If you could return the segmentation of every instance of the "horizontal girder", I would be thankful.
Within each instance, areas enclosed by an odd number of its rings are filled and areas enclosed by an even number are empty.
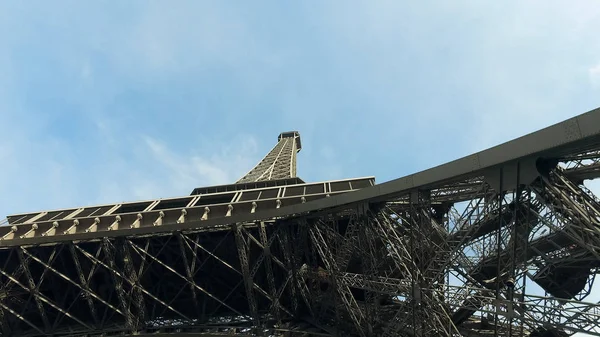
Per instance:
[[[373,177],[284,186],[278,186],[182,197],[178,198],[153,200],[131,203],[86,207],[76,209],[41,212],[12,216],[8,217],[10,226],[0,227],[0,246],[17,245],[27,242],[32,243],[76,240],[82,235],[87,238],[107,236],[133,235],[137,230],[144,230],[148,232],[164,232],[163,226],[175,224],[204,227],[230,223],[229,219],[244,217],[250,221],[257,218],[255,214],[296,204],[300,204],[345,193],[372,186],[375,182]]]

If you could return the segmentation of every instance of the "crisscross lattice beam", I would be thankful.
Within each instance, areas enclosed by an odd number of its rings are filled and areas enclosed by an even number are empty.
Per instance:
[[[264,181],[283,179],[296,177],[296,155],[301,149],[300,134],[296,131],[281,133],[278,138],[278,142],[272,150],[252,169],[243,177],[236,182],[241,183]]]

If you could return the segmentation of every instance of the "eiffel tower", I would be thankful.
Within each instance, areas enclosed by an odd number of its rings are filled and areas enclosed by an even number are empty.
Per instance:
[[[569,336],[581,331],[600,337],[600,305],[587,299],[600,264],[600,202],[583,182],[600,176],[600,108],[539,131],[434,168],[380,184],[372,177],[308,183],[296,176],[297,153],[301,150],[300,134],[295,131],[281,133],[274,148],[256,166],[234,184],[195,188],[189,196],[147,201],[80,207],[7,216],[0,228],[0,333],[4,336],[488,336]]]

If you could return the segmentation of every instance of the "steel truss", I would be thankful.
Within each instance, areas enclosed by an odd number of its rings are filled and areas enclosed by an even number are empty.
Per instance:
[[[600,264],[600,202],[582,183],[599,175],[600,139],[577,146],[571,145],[477,170],[467,171],[433,183],[349,201],[329,202],[332,187],[325,187],[312,206],[282,208],[278,202],[256,212],[256,202],[237,194],[226,204],[209,207],[224,214],[214,217],[194,204],[203,197],[189,197],[182,206],[153,210],[158,201],[142,210],[113,216],[119,206],[104,207],[106,216],[75,217],[83,208],[62,219],[56,226],[46,222],[47,212],[20,217],[30,221],[0,232],[0,329],[4,336],[78,336],[149,335],[222,336],[567,336],[581,331],[600,337],[600,305],[586,301]],[[284,166],[295,165],[296,133],[283,134],[274,152],[291,154],[284,164],[273,165],[280,157],[261,162],[252,172],[285,172]],[[350,181],[346,194],[352,199],[356,189]],[[93,231],[71,230],[76,222]],[[295,178],[295,167],[288,174],[278,178]],[[54,233],[41,236],[38,227]],[[283,197],[285,189],[275,194]]]

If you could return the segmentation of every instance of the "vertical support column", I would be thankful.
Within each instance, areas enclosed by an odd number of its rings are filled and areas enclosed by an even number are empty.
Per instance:
[[[521,210],[522,188],[520,181],[520,163],[517,163],[516,170],[516,188],[514,192],[513,205],[513,217],[514,221],[511,234],[512,238],[511,243],[507,248],[511,250],[509,266],[509,276],[506,283],[507,287],[507,292],[509,323],[508,337],[512,337],[513,333],[514,299],[515,281],[517,276],[514,269],[517,267],[517,254],[522,248],[521,242],[523,241],[522,235],[523,227],[529,227],[528,223],[523,224],[520,215]],[[527,237],[525,237],[525,241],[527,241]],[[524,234],[527,235],[528,231]]]
[[[289,292],[291,297],[292,307],[293,314],[298,314],[299,305],[296,294],[300,291],[298,272],[295,259],[298,254],[297,252],[299,248],[302,248],[302,244],[301,237],[297,244],[298,245],[290,245],[291,239],[291,232],[293,228],[292,224],[286,222],[282,222],[277,224],[284,227],[282,233],[277,238],[281,248],[286,267],[291,276],[292,284],[289,288]],[[308,303],[308,297],[303,294],[303,297],[310,312],[310,306]]]
[[[10,335],[11,331],[8,320],[7,313],[11,314],[10,310],[5,311],[5,304],[7,297],[2,297],[0,300],[0,325],[1,331],[0,329],[1,334],[5,335]],[[0,270],[6,270],[11,258],[14,251],[14,248],[9,250],[10,252],[2,265]],[[0,284],[0,293],[8,294],[9,290],[6,283],[4,284]],[[43,333],[40,329],[39,331]]]
[[[499,186],[497,198],[498,198],[498,206],[499,218],[497,231],[496,236],[497,252],[496,250],[497,260],[496,285],[495,290],[495,300],[496,298],[494,317],[494,337],[498,337],[499,314],[500,308],[500,281],[502,269],[502,261],[501,257],[502,249],[502,239],[501,234],[504,227],[503,207],[504,195],[504,178],[503,169],[502,166],[499,170]]]
[[[408,217],[410,226],[408,232],[409,237],[410,255],[415,266],[411,272],[411,276],[413,288],[413,293],[411,305],[412,309],[412,328],[415,336],[427,336],[434,335],[449,336],[453,333],[457,332],[447,311],[443,305],[444,293],[444,272],[450,258],[451,252],[446,240],[445,234],[441,226],[434,217],[431,202],[431,193],[427,190],[415,190],[410,192],[410,205]]]
[[[248,257],[248,248],[246,243],[242,235],[241,228],[242,224],[235,224],[231,226],[234,233],[241,269],[244,279],[244,283],[248,302],[251,315],[253,317],[255,326],[257,329],[260,325],[257,303],[254,295],[253,286],[253,281],[250,275],[250,271]]]
[[[422,240],[425,236],[423,232],[431,225],[424,222],[423,212],[427,202],[427,196],[424,191],[417,190],[411,192],[410,199],[410,237],[411,257],[415,260],[416,268],[411,278],[413,281],[412,292],[412,307],[413,331],[415,336],[424,336],[425,333],[424,318],[422,310],[425,293],[429,290],[423,290],[429,288],[430,284],[429,280],[425,278],[427,258],[425,254],[429,247]],[[434,322],[428,322],[429,325]]]
[[[339,328],[343,327],[340,308],[343,304],[338,293],[336,281],[333,275],[336,268],[331,266],[332,257],[327,242],[318,227],[319,220],[309,222],[303,219],[303,222],[306,226],[312,247],[310,256],[312,264],[316,268],[320,267],[317,255],[321,258],[324,268],[328,270],[329,284],[326,293],[322,291],[319,281],[313,282],[311,290],[317,294],[317,301],[321,305],[318,316],[319,319],[330,319],[331,310],[335,316],[335,325]],[[330,254],[326,256],[327,252]]]
[[[373,235],[370,231],[370,207],[368,203],[362,203],[358,205],[356,223],[358,238],[358,242],[362,255],[362,273],[368,278],[377,275],[377,267],[376,254],[373,242]],[[375,335],[374,328],[372,323],[376,321],[378,317],[378,294],[370,290],[365,290],[365,320],[367,323],[365,334],[370,337]]]
[[[81,286],[86,292],[84,295],[91,314],[96,325],[99,322],[96,307],[90,295],[91,291],[89,284],[85,275],[78,256],[73,243],[69,243],[69,250],[73,259],[74,264],[76,268]]]
[[[197,295],[197,291],[193,284],[194,284],[193,274],[190,265],[189,261],[187,257],[187,253],[185,241],[181,232],[177,232],[177,236],[186,272],[186,276],[188,280],[188,284],[192,293],[192,298],[196,312],[198,317],[202,317],[199,307],[198,302]],[[194,246],[193,255],[194,262],[197,258],[196,256],[197,246]]]
[[[36,285],[31,272],[29,268],[29,264],[30,258],[24,256],[22,249],[25,249],[20,247],[17,251],[18,258],[24,270],[27,280],[30,292],[33,297],[43,322],[46,331],[50,331],[50,325],[48,319],[46,315],[45,309],[38,295],[38,289]]]
[[[1,330],[2,334],[7,335],[9,334],[9,331],[7,327],[7,323],[5,319],[4,309],[2,308],[4,299],[0,299],[0,332]]]
[[[410,196],[409,230],[409,244],[410,256],[415,264],[415,268],[412,269],[410,275],[412,292],[411,307],[411,326],[413,336],[420,337],[423,333],[422,329],[420,329],[422,322],[422,317],[420,317],[420,310],[422,298],[421,287],[425,285],[425,280],[421,278],[421,269],[423,261],[419,253],[419,242],[418,238],[420,221],[419,213],[422,201],[421,198],[422,196],[420,191],[411,191]]]
[[[272,304],[271,309],[274,314],[276,319],[279,325],[281,320],[279,308],[279,300],[277,297],[277,295],[274,276],[272,268],[272,258],[270,246],[267,239],[266,228],[265,222],[261,221],[259,227],[259,234],[261,242],[264,248],[264,252],[265,258],[263,262],[265,266],[270,295],[272,299]],[[278,234],[273,233],[274,236]]]
[[[118,249],[122,259],[123,267],[126,276],[131,282],[131,288],[130,297],[133,301],[136,309],[135,315],[133,321],[135,325],[135,331],[142,329],[145,324],[146,315],[146,311],[144,297],[141,291],[139,276],[134,267],[132,257],[130,250],[129,241],[127,241],[123,238],[119,238],[116,242]]]
[[[125,313],[127,327],[133,331],[137,330],[135,320],[129,306],[128,302],[126,298],[126,294],[123,288],[123,282],[122,278],[118,276],[118,272],[116,268],[115,255],[115,250],[108,238],[103,238],[103,245],[104,253],[106,257],[107,263],[110,269],[111,269],[110,274],[112,278],[115,285],[115,290],[120,304],[121,310]]]
[[[527,231],[526,235],[523,236],[522,249],[522,263],[526,264],[528,260],[529,240],[529,231]],[[530,209],[532,206],[532,192],[530,188],[527,188],[527,212],[526,219],[527,229],[529,228],[531,220],[532,222]],[[519,299],[518,298],[519,302],[525,302],[526,287],[527,281],[527,271],[523,271],[521,279],[522,282],[521,287],[521,295]],[[520,328],[520,335],[523,336],[524,334],[524,325],[521,321]]]

